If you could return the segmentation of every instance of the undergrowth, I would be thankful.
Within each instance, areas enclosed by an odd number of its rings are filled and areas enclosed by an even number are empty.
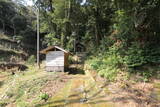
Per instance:
[[[43,87],[47,82],[47,81],[51,81],[56,79],[56,73],[50,72],[42,72],[42,70],[35,69],[33,66],[30,66],[29,70],[25,72],[14,75],[16,76],[12,76],[6,81],[5,82],[5,86],[4,84],[1,88],[0,96],[3,95],[5,96],[0,100],[0,105],[1,107],[5,107],[7,105],[11,103],[16,105],[16,107],[33,107],[35,104],[40,102],[41,100],[41,90]],[[48,96],[46,97],[45,95],[45,101]]]
[[[117,75],[117,73],[121,71],[119,68],[121,65],[121,60],[119,55],[117,54],[116,53],[117,49],[114,47],[109,48],[109,51],[104,54],[98,54],[100,55],[90,57],[86,62],[86,64],[88,64],[91,68],[92,69],[96,70],[100,76],[101,75],[103,77],[104,77],[111,81],[114,81]]]
[[[159,58],[156,57],[159,55],[159,49],[155,50],[154,49],[150,50],[145,49],[141,48],[136,44],[132,45],[132,46],[125,50],[123,48],[125,47],[118,47],[114,45],[110,47],[103,52],[98,51],[87,59],[86,64],[89,65],[90,68],[94,70],[101,76],[106,78],[111,81],[115,81],[118,78],[120,78],[116,75],[122,72],[126,72],[127,75],[131,75],[129,76],[127,76],[129,80],[129,78],[134,75],[135,78],[133,79],[136,81],[143,81],[148,82],[152,77],[156,78],[160,78],[160,75]],[[150,51],[151,52],[147,54],[148,51]],[[155,52],[156,51],[158,52]]]

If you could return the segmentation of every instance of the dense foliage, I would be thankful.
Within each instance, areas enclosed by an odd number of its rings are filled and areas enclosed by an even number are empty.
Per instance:
[[[0,33],[7,34],[12,40],[16,41],[19,46],[15,47],[16,48],[21,47],[25,52],[33,54],[33,53],[35,50],[36,39],[36,35],[34,26],[35,14],[32,10],[32,7],[27,7],[24,5],[18,2],[10,0],[0,0]]]
[[[62,47],[71,51],[80,51],[77,44],[81,44],[82,47],[94,57],[91,62],[93,62],[92,67],[98,71],[102,75],[112,78],[110,74],[106,74],[106,72],[110,72],[112,74],[116,74],[119,70],[124,68],[128,70],[132,69],[136,69],[145,65],[148,64],[152,65],[160,63],[160,47],[159,49],[160,41],[160,13],[160,0],[148,0],[150,1],[142,0],[87,0],[83,4],[83,0],[34,0],[35,4],[40,10],[40,33],[44,35],[41,39],[42,47],[45,47],[47,45],[58,45]],[[31,16],[36,15],[32,12],[35,11],[35,6],[26,8],[27,7],[18,2],[12,2],[9,0],[0,0],[0,7],[1,9],[0,14],[1,29],[12,28],[14,36],[21,38],[24,43],[36,39],[31,32],[35,30],[35,19]]]
[[[153,72],[142,71],[136,70],[146,65],[154,65],[159,64],[159,58],[160,54],[159,43],[160,38],[159,37],[160,33],[158,29],[160,29],[160,21],[159,23],[160,17],[158,13],[159,11],[160,13],[160,1],[153,0],[147,2],[142,0],[128,1],[124,3],[125,2],[119,1],[118,0],[114,2],[115,4],[115,9],[113,14],[112,15],[114,16],[111,21],[112,21],[112,25],[110,25],[112,33],[104,38],[104,39],[98,48],[100,48],[98,52],[96,54],[96,59],[95,57],[90,61],[89,62],[92,68],[98,70],[99,74],[108,78],[112,81],[117,74],[116,72],[120,71],[119,69],[123,70],[140,72],[139,73],[147,78],[151,76]],[[101,54],[97,56],[98,53],[103,53],[105,54]],[[92,52],[95,53],[95,51]]]

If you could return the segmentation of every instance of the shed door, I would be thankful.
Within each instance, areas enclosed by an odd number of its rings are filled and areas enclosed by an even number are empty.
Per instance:
[[[53,51],[49,52],[46,56],[46,66],[64,66],[64,52],[62,51]]]

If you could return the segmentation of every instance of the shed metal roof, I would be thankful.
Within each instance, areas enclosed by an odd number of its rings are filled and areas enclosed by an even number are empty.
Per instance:
[[[47,48],[40,51],[40,53],[45,54],[46,54],[50,51],[54,49],[57,49],[64,52],[65,53],[71,54],[70,53],[70,52],[63,49],[63,48],[56,46],[51,46],[47,47]]]

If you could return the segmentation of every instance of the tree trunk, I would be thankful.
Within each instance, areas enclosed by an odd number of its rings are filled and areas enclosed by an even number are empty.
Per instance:
[[[1,18],[0,20],[2,24],[2,30],[5,31],[5,23]]]
[[[16,30],[15,25],[13,25],[14,33],[14,37],[16,34]]]
[[[99,37],[97,25],[95,25],[95,34],[96,42],[96,46],[99,46],[100,42],[100,38]]]
[[[100,45],[100,40],[102,40],[102,36],[101,29],[99,25],[100,22],[98,21],[100,20],[99,17],[99,14],[100,16],[98,6],[95,10],[95,14],[94,12],[95,18],[95,34],[97,46]]]
[[[5,23],[3,23],[3,28],[2,28],[4,32],[5,30]]]
[[[69,0],[68,7],[68,17],[66,18],[70,19],[71,7],[71,0]]]
[[[64,48],[64,33],[62,33],[61,36],[61,47]]]
[[[64,28],[62,32],[63,32],[61,38],[61,42],[64,42],[60,44],[62,45],[61,46],[64,48],[65,48],[67,44],[66,45],[67,41],[67,36],[69,36],[68,33],[68,28],[69,24],[68,26],[69,22],[68,21],[64,23]],[[71,4],[71,0],[67,1],[65,1],[65,19],[70,20]]]
[[[49,4],[51,12],[55,12],[54,11],[52,4],[52,0],[49,0]]]

